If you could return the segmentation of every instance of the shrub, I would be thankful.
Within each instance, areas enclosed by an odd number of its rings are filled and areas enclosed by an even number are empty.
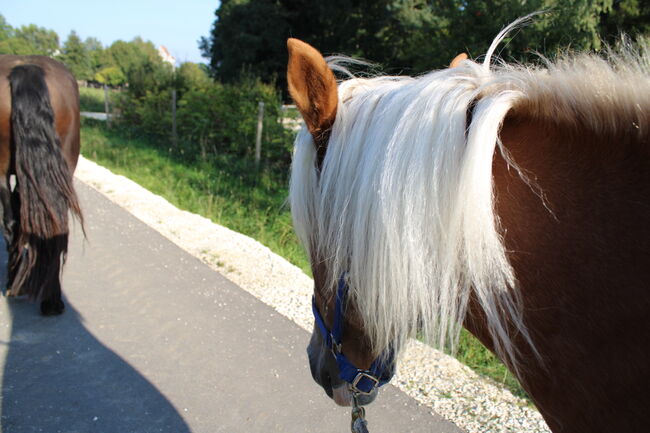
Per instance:
[[[109,66],[102,69],[95,74],[94,79],[100,83],[108,85],[114,87],[123,85],[126,82],[126,78],[120,68],[116,66]]]
[[[254,158],[259,102],[265,102],[262,144],[262,159],[266,168],[279,172],[287,172],[290,161],[293,133],[283,127],[281,121],[282,115],[280,94],[273,86],[249,77],[242,78],[237,84],[224,84],[204,80],[196,76],[192,80],[178,73],[176,78],[156,86],[150,85],[143,94],[141,86],[135,91],[130,87],[119,99],[117,104],[120,115],[120,126],[138,134],[155,138],[158,145],[169,149],[190,160],[208,160],[213,157],[225,154],[236,156],[251,163]],[[177,147],[173,148],[171,138],[172,118],[171,93],[174,82],[177,89]]]

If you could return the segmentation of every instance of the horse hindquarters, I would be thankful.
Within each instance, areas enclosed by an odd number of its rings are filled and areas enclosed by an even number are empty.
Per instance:
[[[17,225],[9,250],[9,288],[13,294],[25,294],[31,299],[41,301],[42,314],[61,314],[64,308],[59,278],[60,270],[67,251],[68,231],[68,210],[80,217],[80,210],[72,181],[72,172],[64,158],[55,128],[53,111],[43,69],[35,65],[23,65],[13,68],[9,76],[12,98],[11,126],[12,130],[11,148],[14,171],[16,175],[16,187],[12,194],[11,206]]]

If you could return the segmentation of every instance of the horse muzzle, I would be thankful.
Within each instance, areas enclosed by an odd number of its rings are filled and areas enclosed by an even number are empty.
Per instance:
[[[325,345],[319,331],[315,329],[312,335],[307,351],[311,373],[314,380],[337,405],[342,406],[351,406],[352,395],[349,389],[349,384],[340,378],[337,363],[330,350]],[[358,403],[361,405],[367,405],[373,402],[378,394],[378,389],[376,388],[368,394],[362,394],[358,395]]]

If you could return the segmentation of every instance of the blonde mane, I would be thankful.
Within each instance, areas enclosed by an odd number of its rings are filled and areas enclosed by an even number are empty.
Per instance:
[[[516,355],[512,341],[512,329],[524,336],[534,348],[523,323],[518,301],[517,279],[508,260],[494,208],[492,165],[495,150],[509,159],[499,140],[499,129],[511,109],[528,116],[587,126],[595,131],[629,129],[647,133],[650,104],[650,68],[648,55],[627,49],[621,54],[611,54],[608,61],[592,54],[568,57],[542,67],[490,66],[490,54],[505,32],[496,38],[484,64],[464,60],[458,68],[435,71],[417,78],[405,77],[352,78],[339,84],[339,106],[320,174],[316,170],[316,149],[310,133],[303,128],[296,140],[290,190],[290,199],[295,229],[311,257],[322,257],[330,274],[327,286],[333,288],[338,277],[347,271],[350,294],[358,308],[377,355],[391,343],[400,348],[407,338],[418,334],[439,347],[454,347],[472,294],[483,310],[498,354],[516,368]],[[466,124],[471,110],[471,125]]]

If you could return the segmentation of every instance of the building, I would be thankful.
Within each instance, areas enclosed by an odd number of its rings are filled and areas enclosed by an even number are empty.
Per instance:
[[[171,54],[165,46],[161,45],[158,49],[158,52],[160,56],[163,60],[164,61],[170,64],[174,67],[176,66],[176,60]]]

